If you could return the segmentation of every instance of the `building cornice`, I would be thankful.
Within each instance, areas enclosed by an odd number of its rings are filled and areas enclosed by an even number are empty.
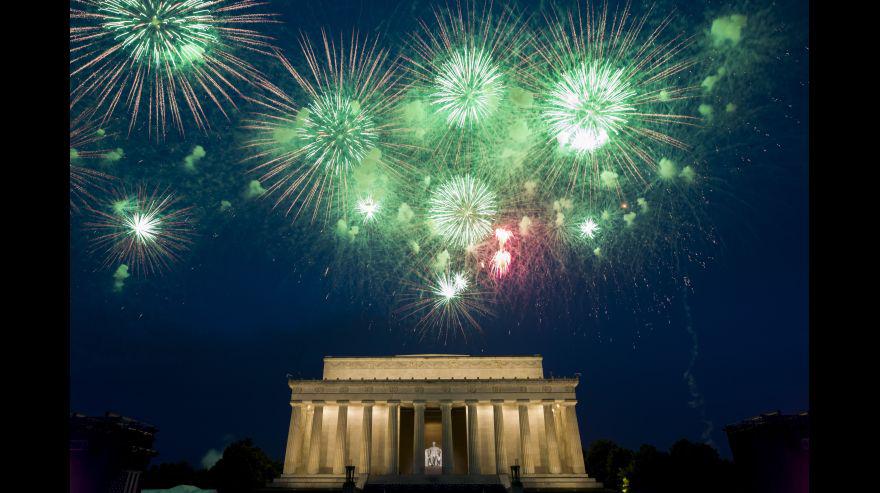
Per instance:
[[[394,380],[390,379],[374,380],[288,380],[292,401],[310,401],[321,400],[328,401],[345,400],[356,401],[371,400],[378,403],[390,400],[398,400],[402,402],[424,401],[434,403],[446,400],[456,401],[473,400],[485,401],[496,400],[512,401],[524,399],[537,402],[544,400],[574,400],[576,388],[579,382],[578,378],[553,378],[549,379],[488,379]]]

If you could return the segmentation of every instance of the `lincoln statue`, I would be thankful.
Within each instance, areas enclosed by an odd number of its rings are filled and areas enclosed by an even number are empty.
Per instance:
[[[544,378],[541,356],[486,357],[426,354],[388,357],[325,357],[322,380],[289,380],[291,415],[282,476],[271,485],[280,489],[340,489],[345,478],[345,466],[355,466],[358,488],[369,485],[434,483],[467,484],[500,484],[510,488],[511,465],[518,468],[524,489],[599,489],[602,485],[586,475],[576,412],[578,378]]]

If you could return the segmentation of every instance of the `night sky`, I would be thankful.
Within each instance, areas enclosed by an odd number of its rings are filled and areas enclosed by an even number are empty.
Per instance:
[[[713,429],[709,437],[724,457],[730,455],[722,427],[766,411],[798,412],[808,408],[808,192],[806,3],[789,2],[766,8],[744,3],[697,2],[680,11],[697,35],[707,30],[713,16],[736,11],[765,14],[779,26],[780,37],[748,86],[751,111],[718,149],[705,154],[706,161],[730,168],[707,210],[720,244],[695,244],[710,260],[703,267],[684,261],[682,270],[692,289],[662,269],[642,272],[637,290],[613,286],[594,297],[608,308],[596,316],[579,299],[595,293],[573,288],[569,298],[553,301],[540,316],[499,314],[483,323],[483,336],[448,341],[420,340],[400,322],[390,322],[387,307],[358,290],[333,286],[325,274],[326,259],[304,243],[309,240],[266,202],[236,200],[232,215],[201,214],[196,244],[170,272],[146,278],[129,278],[122,292],[114,292],[112,274],[90,251],[80,217],[71,219],[70,409],[95,416],[111,410],[158,426],[156,462],[186,460],[197,465],[209,449],[221,449],[231,441],[250,436],[275,459],[282,459],[290,411],[285,374],[320,379],[323,356],[370,356],[443,352],[478,355],[542,354],[546,376],[580,376],[578,414],[584,444],[606,437],[632,449],[645,442],[664,449],[680,438],[700,441],[705,428],[684,377],[694,345],[686,329],[688,309],[699,352],[693,374]],[[219,122],[211,135],[188,134],[186,141],[173,135],[162,145],[137,135],[117,137],[127,156],[117,165],[121,176],[176,183],[191,200],[206,203],[237,196],[250,179],[225,135],[236,135],[236,114],[229,123]],[[429,13],[432,2],[297,2],[272,2],[285,24],[271,28],[289,57],[296,56],[295,32],[320,27],[386,32],[392,44],[413,27],[416,16]],[[181,174],[178,164],[196,142],[208,149],[198,179]]]

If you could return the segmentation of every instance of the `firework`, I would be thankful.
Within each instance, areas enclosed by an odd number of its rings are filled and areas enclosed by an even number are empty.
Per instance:
[[[495,232],[495,236],[499,243],[500,248],[503,248],[508,240],[512,238],[513,234],[510,230],[503,228],[496,228]]]
[[[380,207],[379,202],[375,201],[371,195],[358,201],[356,207],[358,212],[364,216],[364,223],[366,223],[373,220],[375,215],[379,211]]]
[[[471,144],[479,144],[492,140],[493,134],[515,105],[511,100],[511,92],[516,90],[517,73],[524,57],[521,51],[528,45],[525,22],[508,6],[497,8],[488,2],[480,9],[468,2],[463,6],[459,3],[454,7],[435,9],[433,25],[420,19],[420,30],[410,36],[409,53],[405,57],[411,90],[405,114],[411,120],[415,109],[423,108],[428,117],[424,121],[409,121],[420,136],[428,135],[430,147],[441,156],[451,149],[462,152]]]
[[[592,217],[588,217],[581,222],[578,226],[579,231],[582,237],[588,239],[594,239],[600,228],[596,221]]]
[[[351,301],[359,297],[369,309],[403,298],[405,318],[414,317],[423,337],[477,330],[490,300],[539,318],[567,306],[573,293],[588,292],[596,313],[604,302],[595,295],[614,284],[638,283],[637,274],[685,250],[678,245],[698,230],[699,221],[682,222],[682,211],[708,203],[694,184],[708,179],[695,171],[696,160],[682,154],[686,118],[673,112],[692,88],[677,85],[690,61],[679,61],[688,40],[663,38],[668,19],[648,30],[648,17],[633,19],[628,7],[610,14],[606,7],[550,12],[538,39],[531,36],[521,18],[504,5],[478,10],[467,4],[435,11],[436,23],[423,23],[399,63],[375,37],[300,35],[301,57],[294,61],[272,52],[286,71],[281,79],[269,81],[231,53],[238,47],[269,53],[269,40],[236,24],[271,22],[271,16],[244,13],[259,5],[253,1],[74,0],[72,12],[72,104],[92,105],[86,114],[106,120],[120,104],[132,110],[130,132],[139,115],[149,115],[150,127],[163,135],[166,115],[178,127],[189,110],[199,127],[207,127],[208,112],[224,111],[242,95],[234,88],[246,79],[255,89],[245,97],[255,108],[243,125],[251,134],[245,146],[251,193],[272,197],[275,206],[295,219],[304,213],[323,224],[292,231],[307,263],[325,263],[324,276]],[[190,240],[189,208],[179,208],[173,193],[140,191],[119,197],[90,224],[108,264],[125,262],[141,273],[161,270],[182,255]],[[101,152],[95,150],[96,128],[71,130],[71,196],[99,182],[97,171],[76,168],[75,161]]]
[[[497,211],[496,195],[485,184],[469,175],[453,177],[435,190],[429,199],[429,217],[440,236],[452,245],[463,248],[476,244],[492,231],[491,225]]]
[[[493,64],[488,54],[481,50],[467,47],[451,54],[449,59],[440,64],[430,95],[431,103],[446,115],[446,123],[461,127],[477,124],[489,115],[497,104],[504,88],[500,69]]]
[[[119,194],[107,211],[95,209],[96,219],[86,225],[96,231],[97,235],[93,242],[95,250],[104,252],[106,256],[105,264],[125,263],[136,272],[149,273],[166,268],[186,250],[191,242],[191,223],[189,207],[181,208],[177,207],[177,197],[170,192],[156,190],[148,194],[144,188],[139,188],[135,195]]]
[[[512,259],[510,252],[500,248],[493,256],[491,266],[492,274],[500,278],[507,274],[508,270],[509,270]]]
[[[70,185],[70,212],[79,213],[83,207],[87,207],[96,202],[95,192],[105,192],[108,185],[116,178],[112,176],[84,165],[84,161],[93,159],[104,154],[106,150],[97,150],[92,147],[106,136],[105,131],[92,124],[84,124],[77,119],[71,122],[69,135],[70,151],[69,171]]]
[[[261,4],[253,0],[73,0],[70,12],[70,73],[72,81],[71,107],[82,104],[88,108],[85,114],[106,123],[122,102],[130,113],[129,133],[142,114],[146,112],[150,131],[165,137],[167,119],[182,133],[185,109],[202,131],[209,126],[209,119],[202,100],[206,98],[226,116],[225,106],[236,107],[235,98],[243,96],[236,84],[257,82],[265,80],[254,67],[237,53],[241,51],[269,54],[274,50],[268,37],[250,29],[249,25],[275,22],[274,15],[255,12],[254,8]]]
[[[495,233],[495,237],[499,244],[498,249],[491,259],[491,272],[496,278],[500,278],[506,275],[509,271],[512,260],[512,256],[510,252],[505,249],[507,241],[511,239],[513,234],[510,230],[502,228],[496,228]]]
[[[467,340],[469,329],[481,330],[477,317],[490,315],[483,300],[484,293],[480,292],[465,271],[451,271],[447,270],[424,278],[419,283],[411,285],[411,295],[414,300],[397,310],[404,318],[419,317],[415,329],[423,338],[430,334],[436,334],[437,339],[446,339],[451,335],[460,334]]]
[[[675,76],[692,65],[694,60],[679,59],[690,41],[679,35],[664,39],[664,28],[671,22],[668,16],[652,31],[646,32],[647,17],[633,18],[628,5],[610,15],[607,3],[599,10],[579,3],[575,12],[562,12],[556,9],[546,16],[547,24],[543,37],[537,38],[533,69],[527,72],[530,87],[538,96],[539,117],[544,138],[534,155],[549,182],[566,181],[568,187],[582,193],[586,184],[595,188],[608,184],[601,175],[627,177],[644,186],[650,180],[655,167],[655,147],[662,145],[685,148],[684,143],[669,134],[671,126],[694,122],[694,118],[674,113],[674,104],[688,97],[694,87],[677,87]]]
[[[320,95],[309,107],[309,115],[298,129],[297,136],[303,144],[304,158],[326,168],[333,174],[347,173],[364,159],[369,151],[375,148],[377,139],[376,126],[370,115],[360,111],[360,104],[350,96],[340,92]]]
[[[542,114],[562,149],[571,150],[580,155],[593,152],[608,143],[610,136],[617,135],[635,109],[630,102],[636,94],[623,78],[623,71],[593,63],[589,65],[584,64],[565,74],[547,96],[546,109]]]
[[[345,217],[349,210],[346,204],[370,195],[376,205],[388,193],[391,181],[397,181],[409,167],[401,156],[402,147],[395,143],[394,135],[397,130],[389,121],[389,112],[399,98],[395,60],[389,60],[389,52],[378,45],[378,40],[362,39],[353,32],[348,47],[340,40],[338,45],[322,31],[322,46],[317,52],[304,34],[300,42],[310,73],[303,74],[282,56],[282,62],[298,87],[307,95],[309,102],[301,107],[287,94],[271,84],[264,88],[266,93],[254,99],[263,110],[251,116],[244,126],[256,135],[246,146],[250,159],[260,161],[251,171],[261,173],[260,181],[268,184],[267,189],[275,198],[275,205],[285,207],[286,213],[312,208],[312,222],[323,209],[325,221],[335,212]],[[318,58],[321,51],[327,56],[323,61]]]

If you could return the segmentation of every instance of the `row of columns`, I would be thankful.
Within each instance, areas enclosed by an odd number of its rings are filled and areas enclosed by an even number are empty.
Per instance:
[[[538,447],[543,463],[551,474],[562,473],[562,463],[569,464],[572,473],[585,474],[580,438],[574,404],[566,401],[560,423],[556,418],[555,402],[542,402],[545,442]],[[323,401],[314,401],[303,413],[303,405],[294,403],[291,418],[287,444],[287,453],[283,472],[287,475],[294,474],[297,466],[305,459],[305,473],[318,474],[320,465],[321,432],[323,425]],[[517,400],[520,444],[520,458],[523,474],[535,472],[529,417],[529,400]],[[342,474],[349,458],[347,434],[348,420],[348,401],[335,401],[339,408],[336,426],[336,454],[333,460],[333,474]],[[492,400],[496,472],[508,471],[504,435],[503,400]],[[418,460],[424,452],[425,401],[414,401],[413,474],[424,474],[424,461]],[[473,474],[479,471],[479,458],[476,445],[478,436],[477,400],[466,400],[468,449],[468,471]],[[399,417],[400,401],[390,400],[388,404],[389,419],[388,436],[390,455],[389,474],[399,474]],[[441,401],[443,474],[451,474],[453,465],[452,421],[451,417],[452,401]],[[362,433],[363,437],[360,453],[360,473],[369,473],[371,465],[372,423],[373,401],[362,401],[363,409]],[[559,446],[557,433],[564,438],[564,446]]]

